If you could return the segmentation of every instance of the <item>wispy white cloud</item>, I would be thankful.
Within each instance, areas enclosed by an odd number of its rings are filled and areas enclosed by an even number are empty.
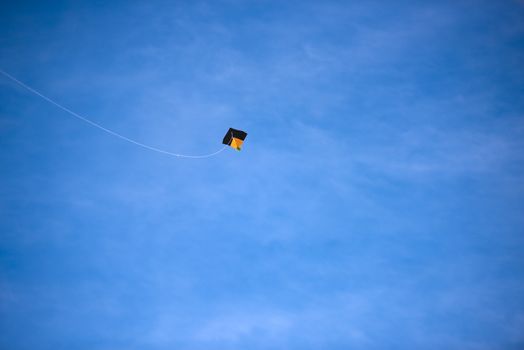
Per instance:
[[[271,312],[265,308],[260,310],[244,310],[242,314],[230,314],[220,315],[204,324],[196,333],[195,338],[197,341],[228,342],[237,342],[249,337],[262,337],[268,340],[280,338],[292,325],[292,318],[288,315],[277,312]]]

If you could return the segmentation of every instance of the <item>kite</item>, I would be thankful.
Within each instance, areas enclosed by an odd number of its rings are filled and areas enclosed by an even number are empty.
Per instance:
[[[207,158],[215,156],[230,146],[238,150],[240,150],[247,133],[242,131],[230,128],[223,141],[226,146],[224,146],[220,149],[212,153],[199,155],[191,155],[175,153],[146,144],[140,142],[118,133],[99,124],[67,108],[55,101],[17,79],[8,73],[0,69],[0,73],[9,79],[36,95],[66,112],[72,116],[81,120],[92,126],[101,130],[113,136],[143,148],[156,152],[179,158]]]
[[[226,134],[225,135],[222,143],[236,149],[236,150],[240,151],[244,141],[247,135],[247,133],[243,131],[231,128],[230,128]]]

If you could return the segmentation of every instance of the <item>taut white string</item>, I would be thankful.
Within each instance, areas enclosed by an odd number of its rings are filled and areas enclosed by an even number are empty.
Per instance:
[[[109,129],[108,129],[97,123],[96,123],[85,117],[80,115],[58,103],[22,82],[6,72],[0,69],[0,73],[24,88],[73,116],[111,135],[136,145],[152,151],[180,158],[209,158],[223,151],[227,146],[227,145],[212,153],[201,155],[187,155],[175,153],[147,145],[129,138]]]

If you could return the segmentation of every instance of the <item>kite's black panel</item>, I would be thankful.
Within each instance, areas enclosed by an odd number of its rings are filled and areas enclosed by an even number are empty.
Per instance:
[[[223,139],[223,144],[230,145],[233,137],[241,140],[245,140],[247,133],[243,131],[231,128],[230,128],[226,134]]]

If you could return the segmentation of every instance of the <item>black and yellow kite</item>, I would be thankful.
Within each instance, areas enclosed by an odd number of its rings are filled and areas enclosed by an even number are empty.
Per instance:
[[[226,134],[223,139],[223,144],[228,145],[237,150],[240,151],[244,141],[247,135],[247,133],[243,131],[231,128],[230,128]]]

